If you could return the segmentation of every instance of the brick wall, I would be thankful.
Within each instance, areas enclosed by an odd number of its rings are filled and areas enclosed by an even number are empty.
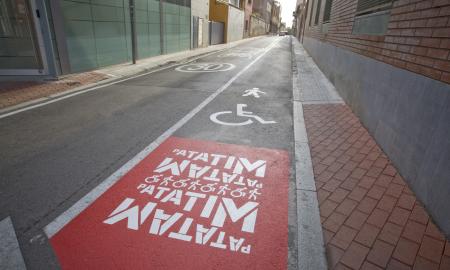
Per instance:
[[[378,60],[443,82],[450,83],[450,0],[397,0],[393,2],[388,29],[384,36],[370,35],[352,35],[352,29],[358,0],[333,0],[330,20],[327,33],[321,32],[323,20],[319,19],[319,24],[314,27],[314,16],[312,20],[312,26],[309,26],[310,14],[315,12],[309,11],[306,21],[305,35],[309,36]],[[319,18],[322,18],[326,0],[322,0],[321,11]]]

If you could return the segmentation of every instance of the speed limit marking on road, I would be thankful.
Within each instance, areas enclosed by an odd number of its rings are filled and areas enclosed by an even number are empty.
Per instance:
[[[192,64],[188,64],[177,67],[175,70],[181,72],[219,72],[232,70],[236,66],[230,63],[190,63]]]

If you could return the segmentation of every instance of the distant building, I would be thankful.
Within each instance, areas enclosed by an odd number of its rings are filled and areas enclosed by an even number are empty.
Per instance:
[[[223,42],[230,42],[242,39],[244,34],[244,6],[242,0],[210,0],[210,20],[214,22],[223,23],[223,30],[221,34],[219,30],[217,30],[221,27],[211,29],[211,35],[213,38],[218,35],[223,34]]]
[[[269,31],[272,33],[277,33],[280,31],[281,17],[281,6],[279,2],[278,1],[274,1],[272,7],[271,12],[270,27]]]
[[[251,30],[250,32],[251,26],[251,22],[252,10],[253,0],[243,0],[244,4],[244,38],[252,36],[251,35]]]
[[[253,17],[257,18],[258,20],[263,22],[264,26],[264,34],[268,33],[270,29],[271,14],[272,10],[273,0],[253,0],[253,4],[252,9]],[[261,34],[263,33],[259,33],[257,34]]]
[[[192,32],[191,36],[192,38],[192,47],[195,48],[204,47],[208,46],[209,42],[209,0],[191,0],[192,27],[191,26]]]
[[[302,34],[305,18],[306,15],[305,10],[305,0],[297,0],[295,10],[293,14],[293,18],[294,16],[292,27],[293,35],[300,39]]]

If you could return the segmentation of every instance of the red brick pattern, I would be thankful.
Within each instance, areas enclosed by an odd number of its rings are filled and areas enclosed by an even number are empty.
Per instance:
[[[438,80],[450,83],[450,0],[394,0],[387,32],[385,36],[365,35],[352,35],[352,29],[358,0],[333,0],[328,33],[321,33],[321,22],[316,26],[309,27],[309,18],[307,18],[305,34],[331,43],[335,45],[398,67]],[[313,16],[312,25],[314,20]]]
[[[387,157],[347,105],[304,105],[304,112],[318,194],[320,212],[329,265],[330,269],[431,269],[448,270],[450,265],[450,243],[434,224],[423,207]]]
[[[85,73],[75,74],[68,76],[56,81],[40,82],[0,82],[0,109],[3,108],[15,105],[28,101],[44,97],[61,92],[84,85],[100,81],[108,78],[108,76],[97,72],[87,72]]]

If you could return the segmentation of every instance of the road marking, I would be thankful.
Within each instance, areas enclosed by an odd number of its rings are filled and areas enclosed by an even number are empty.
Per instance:
[[[177,67],[175,70],[181,72],[190,72],[188,73],[195,72],[201,73],[208,72],[221,72],[228,71],[235,68],[235,65],[230,63],[190,63],[192,64],[188,64]]]
[[[1,242],[0,251],[0,269],[15,269],[19,270],[26,269],[25,263],[22,255],[20,249],[16,236],[14,228],[12,223],[10,217],[8,217],[0,221],[0,244]]]
[[[188,61],[183,63],[179,63],[171,65],[157,69],[144,73],[136,75],[97,86],[92,87],[82,90],[75,90],[72,94],[70,90],[47,97],[32,101],[30,101],[31,103],[38,102],[42,100],[42,102],[5,113],[0,115],[0,119],[1,119],[23,112],[37,108],[41,107],[63,100],[79,95],[99,89],[123,82],[129,80],[148,75],[154,73],[172,68],[183,64],[192,62],[197,60],[226,50],[227,49],[215,51],[192,59]]]
[[[255,88],[251,89],[245,90],[243,95],[241,96],[254,96],[255,98],[259,98],[260,96],[260,94],[265,95],[267,94],[263,91],[259,90],[259,88]]]
[[[240,71],[232,77],[229,81],[219,88],[202,102],[166,131],[134,157],[126,163],[114,173],[87,194],[53,221],[46,226],[44,230],[49,238],[50,238],[94,201],[125,174],[142,160],[181,127],[191,119],[201,110],[232,84],[236,80],[251,67],[278,43],[279,39],[277,38],[257,57]]]
[[[221,115],[228,114],[232,114],[232,111],[222,111],[214,113],[210,115],[210,120],[218,124],[230,126],[242,126],[252,124],[253,122],[252,118],[262,124],[274,124],[277,122],[275,121],[269,121],[265,120],[258,116],[253,114],[253,112],[242,110],[248,105],[244,104],[237,104],[236,116],[240,117],[247,118],[247,120],[242,122],[228,122],[220,120],[217,118]]]
[[[285,269],[288,249],[288,217],[289,153],[284,150],[269,149],[174,137],[170,137],[131,170],[99,198],[49,240],[62,269],[148,269],[149,265],[154,269]]]

